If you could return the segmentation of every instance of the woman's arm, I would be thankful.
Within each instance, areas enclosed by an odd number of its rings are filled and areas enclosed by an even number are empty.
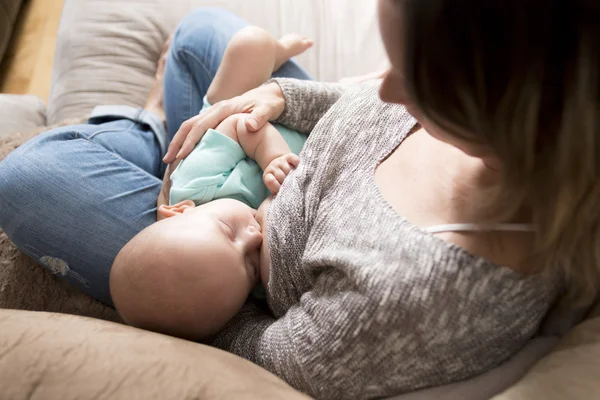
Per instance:
[[[286,78],[277,78],[270,81],[274,81],[278,83],[281,89],[285,99],[283,113],[274,121],[289,127],[300,132],[308,134],[312,131],[316,124],[331,107],[341,96],[348,85],[340,83],[327,83]]]
[[[282,78],[267,83],[240,96],[227,100],[219,102],[183,123],[171,141],[163,161],[169,163],[187,157],[208,129],[215,128],[227,118],[235,114],[244,113],[250,114],[245,121],[247,129],[252,132],[258,131],[269,121],[276,121],[302,132],[309,133],[323,115],[341,96],[346,85],[338,83],[322,83]],[[287,100],[290,104],[286,105]]]

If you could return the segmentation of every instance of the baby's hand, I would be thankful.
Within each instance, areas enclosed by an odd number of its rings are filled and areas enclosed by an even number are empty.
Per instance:
[[[281,185],[289,173],[299,165],[300,160],[298,156],[292,153],[288,153],[273,160],[264,171],[263,175],[263,179],[266,186],[273,195],[277,194],[279,192]]]

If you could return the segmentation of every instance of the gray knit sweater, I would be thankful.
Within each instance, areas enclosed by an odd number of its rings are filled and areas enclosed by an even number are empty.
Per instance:
[[[387,396],[464,379],[488,370],[511,356],[531,338],[557,294],[557,285],[546,275],[524,277],[507,268],[492,264],[419,229],[397,214],[381,196],[374,181],[375,166],[399,145],[416,122],[403,107],[382,103],[378,96],[378,82],[373,82],[344,89],[339,85],[278,79],[286,99],[286,109],[278,122],[310,134],[303,151],[299,168],[288,176],[268,213],[267,224],[272,262],[267,298],[273,315],[249,303],[216,339],[215,345],[251,360],[281,377],[296,388],[318,398],[341,398],[354,399]]]

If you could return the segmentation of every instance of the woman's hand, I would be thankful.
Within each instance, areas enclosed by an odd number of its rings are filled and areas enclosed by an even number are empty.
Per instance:
[[[188,156],[208,129],[215,128],[225,119],[232,115],[242,113],[250,113],[245,123],[248,130],[254,132],[260,129],[270,120],[275,120],[282,114],[285,104],[285,99],[282,91],[277,83],[273,82],[249,91],[242,95],[231,99],[219,102],[183,123],[173,138],[163,159],[164,163],[170,163],[177,159],[182,159]]]

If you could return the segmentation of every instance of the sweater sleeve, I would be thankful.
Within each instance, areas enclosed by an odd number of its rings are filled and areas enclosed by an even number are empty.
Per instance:
[[[277,78],[270,81],[274,81],[278,83],[281,88],[285,98],[285,107],[282,114],[275,122],[286,126],[290,128],[306,134],[310,133],[317,123],[341,96],[348,85],[337,83],[327,83],[286,78]]]
[[[321,273],[313,290],[304,294],[301,301],[289,309],[282,318],[276,319],[254,304],[247,304],[242,310],[212,342],[213,345],[248,359],[280,377],[299,390],[316,398],[363,398],[375,395],[369,387],[362,387],[359,392],[348,392],[357,385],[351,383],[358,374],[371,370],[374,354],[381,351],[382,342],[385,347],[385,339],[381,336],[391,328],[382,326],[381,321],[373,320],[372,316],[380,305],[380,301],[373,297],[356,291],[354,285],[337,270],[329,269]],[[347,321],[355,321],[350,327]]]

